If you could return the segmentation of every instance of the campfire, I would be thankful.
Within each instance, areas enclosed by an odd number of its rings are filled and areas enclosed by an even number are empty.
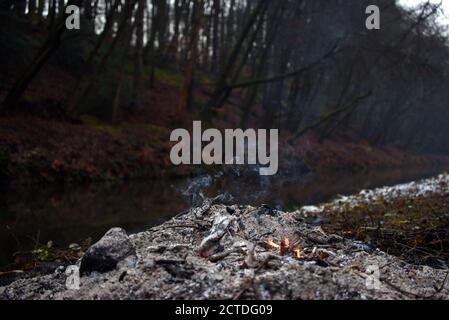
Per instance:
[[[297,258],[301,258],[302,256],[302,252],[300,248],[298,247],[291,246],[290,240],[288,238],[284,238],[284,240],[279,244],[276,243],[272,240],[271,239],[266,242],[269,246],[278,250],[279,250],[281,256],[291,255],[292,254]]]

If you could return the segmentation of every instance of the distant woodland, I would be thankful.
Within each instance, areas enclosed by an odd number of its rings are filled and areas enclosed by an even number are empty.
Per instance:
[[[157,117],[159,113],[169,112],[166,127],[196,119],[240,127],[281,128],[295,138],[313,129],[323,140],[337,133],[358,134],[373,145],[392,145],[412,151],[449,154],[449,125],[449,51],[446,28],[435,21],[441,10],[437,4],[425,3],[414,10],[406,11],[393,0],[312,0],[8,0],[1,0],[0,5],[0,71],[2,108],[5,113],[26,113],[45,109],[47,113],[63,114],[66,119],[76,119],[87,114],[112,123],[119,123],[128,114],[136,118],[145,113]],[[33,83],[45,82],[40,73],[50,65],[55,66],[70,77],[58,99],[45,97],[47,89],[41,91],[41,102],[29,99]],[[368,4],[376,4],[381,10],[381,29],[368,31],[365,26],[365,10]],[[81,30],[67,30],[65,26],[66,13],[64,7],[75,4],[81,8]],[[169,103],[145,98],[164,81],[171,85],[175,98]]]

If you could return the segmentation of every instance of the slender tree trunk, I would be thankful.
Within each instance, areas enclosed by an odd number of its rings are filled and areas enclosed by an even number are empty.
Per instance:
[[[37,13],[40,18],[42,18],[44,14],[45,6],[47,0],[39,0],[38,8]]]
[[[223,36],[224,45],[222,45],[223,50],[222,55],[223,55],[222,64],[225,64],[226,62],[225,58],[230,54],[229,49],[233,47],[232,46],[234,41],[235,32],[234,30],[235,20],[235,12],[236,0],[231,0],[230,3],[229,14],[227,18],[226,31],[226,37]],[[223,16],[223,18],[222,17],[224,23],[225,20]],[[223,32],[224,30],[224,25],[223,27]]]
[[[48,30],[54,29],[53,28],[56,18],[57,0],[49,0],[48,17],[48,21],[47,26]],[[82,2],[81,0],[80,2]]]
[[[112,123],[117,123],[118,117],[118,113],[120,106],[122,89],[125,76],[125,70],[127,54],[128,54],[130,48],[133,31],[133,27],[130,27],[130,32],[129,30],[128,35],[125,40],[123,53],[121,59],[121,63],[119,73],[119,77],[117,83],[117,87],[114,99],[111,120]]]
[[[165,50],[166,39],[167,37],[167,32],[169,24],[168,20],[169,20],[167,0],[157,0],[158,2],[158,16],[159,14],[158,23],[158,27],[157,25],[158,31],[157,33],[158,37],[158,58],[162,57]]]
[[[65,5],[65,0],[59,0],[58,3],[58,12],[59,14],[63,12]]]
[[[26,0],[16,0],[13,2],[14,6],[14,11],[19,15],[25,15],[26,8],[27,2]]]
[[[183,5],[181,0],[175,0],[174,5],[174,21],[173,26],[174,30],[172,38],[168,47],[167,48],[167,52],[165,55],[165,60],[167,60],[171,62],[175,65],[179,64],[178,63],[179,38],[180,32],[180,21],[181,21]]]
[[[185,66],[187,63],[188,57],[191,29],[192,28],[191,23],[191,4],[192,0],[185,0],[186,4],[183,17],[184,28],[182,46],[183,51],[182,52],[181,65]]]
[[[219,23],[221,8],[221,0],[213,0],[213,23],[212,46],[212,52],[211,71],[213,72],[217,72],[219,67],[219,62],[220,58],[219,54],[220,50],[219,31]]]
[[[132,96],[132,102],[131,106],[134,111],[141,107],[141,100],[140,98],[142,86],[143,60],[143,53],[144,31],[144,13],[146,5],[146,0],[138,0],[138,6],[135,18],[136,32],[135,64],[134,81]]]
[[[36,0],[29,0],[28,7],[28,13],[32,20],[33,19],[34,19],[36,15],[37,11],[37,5]]]
[[[86,28],[88,32],[94,34],[95,30],[95,9],[93,5],[92,0],[85,0],[84,3],[84,12]],[[119,2],[119,0],[115,0],[114,2]],[[114,6],[115,8],[115,3]]]
[[[210,61],[209,56],[210,58],[209,50],[211,49],[212,45],[212,25],[211,20],[208,16],[208,19],[204,19],[203,25],[203,38],[206,37],[205,41],[201,38],[200,40],[201,52],[199,56],[200,60],[198,64],[199,68],[201,68],[204,70],[210,70]]]
[[[194,5],[192,21],[192,33],[189,51],[188,56],[187,68],[186,73],[186,78],[183,86],[181,90],[180,98],[177,109],[177,115],[181,116],[185,110],[190,110],[193,101],[193,97],[194,75],[196,61],[198,54],[198,42],[200,30],[202,25],[204,5],[204,0],[195,1]]]

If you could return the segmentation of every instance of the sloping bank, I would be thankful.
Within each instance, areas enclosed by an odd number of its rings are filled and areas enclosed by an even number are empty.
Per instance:
[[[65,184],[74,185],[102,181],[119,181],[133,179],[171,177],[176,176],[181,177],[197,174],[198,166],[173,166],[169,158],[171,148],[170,135],[173,126],[149,125],[148,121],[124,123],[117,125],[112,125],[87,116],[82,117],[82,121],[72,122],[34,115],[24,114],[3,114],[0,118],[0,187],[15,187],[51,184]],[[321,141],[316,133],[310,132],[291,142],[285,131],[281,130],[279,153],[279,172],[290,176],[312,171],[317,173],[341,171],[359,172],[383,168],[418,168],[449,167],[449,156],[420,155],[402,151],[393,147],[373,147],[359,137],[340,137],[336,135],[332,140]]]
[[[78,264],[82,276],[79,290],[67,290],[65,270],[61,268],[46,276],[20,280],[0,289],[0,298],[5,299],[406,299],[449,298],[447,271],[426,266],[413,265],[362,242],[326,233],[319,227],[306,224],[304,214],[314,212],[333,206],[354,205],[358,196],[338,199],[331,204],[320,207],[307,207],[295,212],[281,212],[265,206],[258,208],[243,206],[224,206],[216,203],[222,199],[208,200],[202,206],[183,213],[163,224],[144,232],[128,236],[122,229],[112,229],[97,243],[90,248]],[[370,201],[381,195],[386,199],[392,199],[406,192],[410,196],[423,196],[447,191],[449,175],[442,175],[436,178],[412,184],[363,192]]]

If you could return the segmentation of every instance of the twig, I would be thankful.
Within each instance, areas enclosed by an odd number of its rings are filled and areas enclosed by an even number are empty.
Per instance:
[[[23,270],[11,270],[13,271],[1,272],[0,273],[0,277],[5,276],[13,275],[18,274],[20,274],[24,272]]]
[[[201,229],[201,226],[192,224],[177,224],[173,225],[169,225],[163,227],[165,228],[188,228]]]
[[[210,256],[209,259],[210,262],[217,262],[225,258],[231,254],[237,252],[241,251],[241,248],[233,248],[226,250],[220,253]]]
[[[326,53],[323,56],[306,66],[290,72],[284,74],[278,75],[263,79],[258,79],[241,82],[242,83],[229,84],[226,86],[228,90],[231,89],[243,88],[251,86],[269,83],[294,77],[302,74],[314,68],[319,65],[324,61],[330,58],[340,51],[338,49],[339,42],[338,40],[333,47]]]
[[[449,271],[447,272],[446,273],[444,280],[443,279],[442,283],[440,287],[436,289],[436,293],[440,293],[444,288],[446,283],[449,276]]]
[[[405,295],[410,296],[417,298],[421,297],[419,296],[421,295],[411,292],[407,291],[390,282],[389,280],[385,279],[381,279],[382,281],[397,291]]]
[[[176,215],[173,219],[176,219],[184,215],[185,215],[191,211],[189,210],[185,210]]]

